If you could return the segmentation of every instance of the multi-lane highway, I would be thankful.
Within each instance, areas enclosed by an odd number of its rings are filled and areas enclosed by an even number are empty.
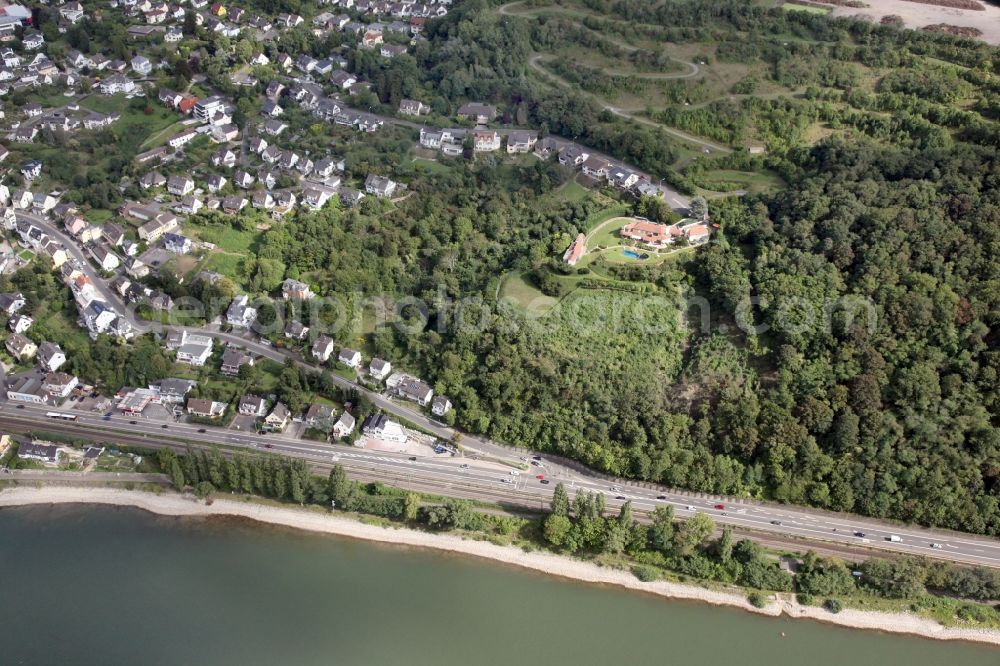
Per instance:
[[[794,507],[737,502],[607,480],[578,466],[561,466],[547,459],[541,468],[526,465],[528,454],[522,459],[508,447],[464,433],[461,442],[465,458],[436,457],[411,460],[407,455],[375,452],[301,440],[280,434],[267,436],[173,422],[167,424],[117,415],[105,416],[73,412],[76,417],[71,426],[82,436],[109,438],[114,435],[154,446],[171,439],[302,457],[321,470],[337,461],[356,474],[390,481],[402,487],[513,504],[537,509],[547,505],[556,481],[563,481],[571,491],[604,492],[612,509],[629,499],[640,516],[663,504],[671,504],[681,519],[705,511],[719,523],[785,539],[808,539],[845,548],[872,549],[931,556],[966,563],[1000,567],[1000,540],[908,527],[899,527],[865,518],[825,513]],[[105,299],[120,309],[139,331],[150,331],[155,324],[140,321],[88,262],[79,247],[50,222],[35,215],[19,212],[17,217],[27,219],[64,243]],[[413,409],[337,375],[332,375],[335,384],[363,393],[377,408],[407,420],[441,439],[453,439],[458,432]],[[321,369],[297,353],[274,348],[245,335],[238,335],[208,328],[188,328],[230,344],[237,344],[260,356],[283,362],[289,359],[310,370]],[[0,392],[0,424],[42,428],[58,425],[45,416],[48,407],[11,404]],[[506,467],[474,459],[480,457],[511,463]],[[184,330],[180,327],[161,327],[165,330]]]
[[[157,447],[169,439],[304,458],[320,471],[339,463],[355,476],[381,479],[401,487],[498,502],[535,509],[547,506],[556,483],[564,482],[571,495],[579,491],[604,493],[611,511],[628,500],[640,516],[662,505],[671,505],[681,519],[703,511],[717,522],[771,537],[792,540],[812,540],[838,548],[869,549],[922,555],[970,564],[1000,567],[1000,541],[950,532],[892,525],[874,520],[769,504],[741,503],[641,486],[618,484],[578,472],[543,459],[539,467],[506,452],[507,464],[477,460],[477,456],[453,457],[446,455],[417,457],[307,441],[280,434],[261,435],[176,422],[165,423],[148,419],[98,415],[60,410],[77,418],[70,422],[45,416],[52,408],[7,402],[0,404],[0,426],[37,429],[71,428],[77,436],[111,440],[120,437]]]

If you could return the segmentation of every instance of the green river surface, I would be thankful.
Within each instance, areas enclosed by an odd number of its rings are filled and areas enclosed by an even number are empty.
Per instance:
[[[133,509],[74,505],[0,509],[0,555],[2,561],[0,665],[248,665],[289,666],[326,665],[562,665],[891,666],[1000,666],[1000,649],[849,630],[812,622],[765,618],[735,610],[667,600],[632,592],[565,581],[460,556],[295,532],[226,519],[179,519],[155,516]]]

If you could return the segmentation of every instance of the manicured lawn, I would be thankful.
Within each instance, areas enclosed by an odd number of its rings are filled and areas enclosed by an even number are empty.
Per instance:
[[[521,273],[511,273],[504,281],[501,291],[501,298],[511,301],[523,311],[536,313],[547,311],[558,302],[555,298],[547,296],[526,281]]]
[[[624,215],[630,210],[630,205],[623,203],[615,203],[595,213],[586,219],[585,230],[588,232],[598,225],[612,218]]]

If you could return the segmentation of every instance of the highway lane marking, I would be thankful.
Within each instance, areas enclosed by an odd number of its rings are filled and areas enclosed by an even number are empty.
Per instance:
[[[974,553],[986,553],[982,548],[993,549],[1000,548],[1000,544],[985,544],[960,538],[956,539],[949,535],[919,535],[903,530],[895,530],[895,534],[909,539],[922,540],[936,538],[948,542],[946,546],[964,556],[959,545],[976,546]],[[311,446],[283,437],[278,446],[289,453],[299,452],[307,456],[324,456],[331,453],[331,449],[323,445]],[[858,544],[844,535],[834,536],[824,530],[820,531],[797,525],[793,519],[786,530],[767,530],[779,534],[805,533],[823,534],[826,539],[835,542],[854,546]],[[795,515],[795,519],[814,524],[818,521],[815,517],[790,514],[786,511],[774,513],[763,513],[766,509],[760,510],[761,514],[744,515],[738,518],[734,517],[729,522],[742,522],[761,525],[773,515],[788,516]],[[126,417],[112,417],[114,421],[100,417],[80,414],[72,411],[61,411],[61,413],[77,416],[78,420],[86,424],[98,426],[118,425]],[[395,468],[404,467],[402,459],[391,458],[384,456],[368,456],[351,452],[341,452],[340,455],[362,461],[387,463]],[[430,460],[415,463],[413,467],[439,468],[437,475],[455,477],[455,469],[450,465]],[[491,472],[479,469],[474,472],[464,471],[459,472],[461,478],[467,482],[472,480],[496,483],[495,478],[487,476]],[[611,495],[613,491],[595,487],[602,482],[596,480],[592,481],[584,478],[578,481],[582,487],[592,488],[606,495]],[[657,506],[651,498],[633,494],[626,497],[638,502],[642,502],[640,508]],[[679,510],[688,511],[685,507],[705,503],[690,499],[686,505],[683,501],[673,500],[660,500],[677,506]],[[248,436],[230,435],[230,441],[241,442],[252,447],[261,446]],[[188,432],[197,430],[197,426],[173,423],[173,429]],[[937,550],[919,544],[907,543],[899,549]],[[547,495],[549,489],[531,485],[530,489],[535,495]],[[826,524],[847,527],[852,531],[859,531],[857,527],[837,521]],[[891,528],[863,527],[878,535]],[[518,490],[529,490],[526,482],[514,488]],[[144,436],[159,434],[151,428],[152,432],[140,432]],[[40,416],[42,408],[36,408],[31,411]],[[223,436],[214,432],[210,437],[219,438]],[[993,557],[984,555],[981,559],[994,559]],[[571,481],[571,487],[576,487],[576,481]],[[428,475],[418,474],[423,479]],[[146,420],[148,424],[157,423]]]

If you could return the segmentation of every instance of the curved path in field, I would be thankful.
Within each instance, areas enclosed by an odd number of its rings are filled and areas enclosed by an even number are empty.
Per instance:
[[[732,149],[719,143],[713,142],[638,115],[632,110],[616,106],[607,100],[591,92],[584,91],[543,66],[542,61],[547,54],[533,53],[529,59],[528,64],[533,70],[564,88],[572,89],[590,98],[602,108],[617,116],[651,127],[657,128],[688,143],[702,148],[710,152],[731,153]],[[687,71],[676,73],[627,73],[610,70],[602,70],[605,74],[658,80],[687,79],[697,76],[701,73],[697,63],[677,60],[687,67]],[[498,10],[501,15],[524,18],[538,18],[538,15],[531,12],[521,13],[511,10],[513,6],[523,4],[519,1],[503,5]],[[627,51],[637,51],[637,47],[623,43],[605,35],[600,36]],[[581,28],[589,29],[577,20],[563,16],[569,21]]]

